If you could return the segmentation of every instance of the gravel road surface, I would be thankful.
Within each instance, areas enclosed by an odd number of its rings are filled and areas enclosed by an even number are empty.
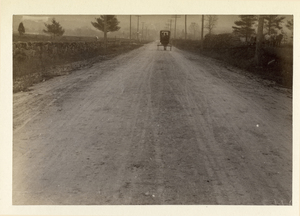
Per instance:
[[[157,50],[156,43],[150,43],[140,48],[67,75],[54,78],[31,87],[30,91],[15,93],[13,99],[13,204],[18,205],[139,205],[197,204],[202,205],[292,205],[292,99],[290,91],[250,76],[241,70],[231,67],[212,59],[179,50],[173,47],[172,51]]]

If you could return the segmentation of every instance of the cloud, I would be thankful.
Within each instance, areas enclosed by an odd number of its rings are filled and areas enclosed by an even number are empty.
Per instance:
[[[48,21],[50,17],[44,16],[23,16],[21,20],[22,21],[28,20],[38,22],[46,22]]]

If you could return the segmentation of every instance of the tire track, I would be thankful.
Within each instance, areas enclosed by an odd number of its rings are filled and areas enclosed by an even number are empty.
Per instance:
[[[211,65],[214,61],[201,62],[202,58],[196,56],[193,61],[186,58],[176,48],[171,52],[157,52],[155,44],[149,44],[139,49],[81,71],[37,85],[30,93],[14,94],[14,157],[13,198],[14,204],[72,204],[99,205],[124,204],[128,205],[195,204],[205,205],[218,204],[276,204],[276,199],[288,203],[291,198],[291,146],[282,144],[291,140],[290,134],[280,130],[284,118],[273,119],[273,113],[269,115],[263,105],[265,100],[256,100],[255,92],[248,98],[251,85],[240,89],[235,85],[230,84],[240,76],[223,75],[225,69],[215,65]],[[277,109],[279,113],[286,111],[284,106]],[[216,71],[218,76],[214,77]]]
[[[256,148],[248,148],[245,142],[241,138],[241,136],[235,136],[241,133],[236,130],[236,126],[227,117],[223,110],[229,110],[224,107],[221,112],[215,108],[221,105],[213,98],[208,101],[204,95],[195,95],[196,91],[192,84],[184,86],[189,90],[184,91],[187,93],[187,97],[182,97],[181,100],[183,104],[187,102],[190,105],[187,107],[197,107],[196,110],[187,109],[190,116],[198,116],[198,120],[196,122],[195,118],[191,118],[191,121],[195,127],[195,131],[202,131],[204,132],[198,135],[199,139],[201,140],[201,135],[205,134],[206,139],[205,143],[209,143],[210,145],[201,145],[202,149],[205,146],[204,151],[209,152],[207,155],[212,157],[207,158],[210,163],[206,167],[213,168],[213,170],[217,171],[218,179],[222,179],[222,182],[226,182],[228,188],[228,183],[232,182],[231,187],[225,193],[217,189],[217,194],[223,194],[219,198],[226,197],[225,194],[230,194],[231,198],[227,196],[228,200],[220,199],[217,203],[233,203],[238,194],[243,196],[243,204],[257,203],[272,204],[273,199],[265,200],[265,197],[270,197],[281,198],[287,202],[291,199],[290,192],[287,192],[281,185],[291,179],[291,176],[286,174],[286,181],[284,182],[274,182],[274,178],[271,178],[264,173],[263,169],[256,167],[256,165],[247,164],[242,160],[238,160],[242,168],[238,170],[242,173],[244,180],[234,179],[230,176],[237,176],[237,171],[223,171],[228,169],[228,167],[232,167],[232,164],[227,162],[226,155],[221,155],[228,151],[218,143],[222,142],[222,140],[219,141],[213,138],[224,136],[225,138],[231,134],[235,135],[234,143],[235,147],[238,143],[243,145],[240,151],[246,155],[246,157],[251,157],[246,161],[263,161],[267,159],[254,153]],[[254,175],[260,182],[255,182],[257,189],[253,191],[261,191],[259,192],[251,193],[254,195],[245,199],[245,189],[250,193],[248,186],[243,183],[247,182],[247,178],[253,178]],[[182,61],[181,64],[189,74],[187,76],[194,76],[187,80],[197,80],[194,74],[197,70],[194,70],[193,66],[189,67],[191,62],[184,64]],[[219,131],[217,135],[215,132],[215,127],[221,123],[219,119],[224,119],[227,131]],[[202,111],[202,104],[210,105],[210,109],[206,109],[205,116]],[[219,155],[213,155],[213,153],[217,149],[224,151]],[[220,90],[215,96],[223,94]],[[227,154],[228,159],[232,153]],[[234,130],[229,133],[228,129]],[[265,194],[261,197],[261,192]],[[223,100],[220,97],[219,102]],[[236,158],[241,155],[235,155]],[[198,143],[204,143],[202,141]]]

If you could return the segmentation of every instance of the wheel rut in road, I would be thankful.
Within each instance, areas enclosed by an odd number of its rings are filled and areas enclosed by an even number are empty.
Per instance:
[[[14,94],[13,194],[13,203],[43,205],[59,204],[88,205],[155,205],[193,204],[208,205],[218,204],[229,205],[272,204],[279,203],[290,204],[292,191],[292,152],[291,119],[287,118],[291,113],[291,100],[284,94],[272,89],[268,89],[240,73],[229,71],[213,60],[183,52],[175,48],[171,51],[157,51],[153,43],[141,48],[89,68],[36,85],[30,91]]]

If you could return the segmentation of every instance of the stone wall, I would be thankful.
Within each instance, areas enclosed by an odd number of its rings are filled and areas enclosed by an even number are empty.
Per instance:
[[[39,57],[41,58],[45,57],[56,58],[76,55],[87,56],[97,52],[102,51],[104,47],[104,43],[99,41],[89,42],[52,42],[13,42],[13,56],[15,57],[21,54],[26,59],[35,57]],[[108,47],[116,46],[120,46],[120,45],[129,42],[121,42],[120,40],[116,41],[108,41]]]
[[[93,62],[98,61],[108,55],[113,55],[119,52],[123,52],[132,48],[128,41],[121,42],[120,40],[108,41],[107,50],[105,51],[103,42],[99,41],[81,42],[82,41],[74,42],[13,42],[13,79],[14,83],[13,90],[15,92],[24,90],[29,86],[33,84],[58,75],[63,75],[77,69],[91,65]]]

